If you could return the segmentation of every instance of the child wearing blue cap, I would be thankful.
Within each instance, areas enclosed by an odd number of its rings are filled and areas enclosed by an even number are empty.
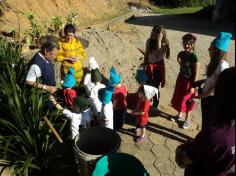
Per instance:
[[[101,111],[98,118],[97,119],[99,123],[100,126],[103,126],[108,128],[113,129],[113,104],[111,100],[112,100],[112,96],[114,91],[114,86],[110,86],[105,88],[99,89],[98,93],[98,97],[100,101],[102,104]]]
[[[68,71],[63,81],[63,85],[62,96],[64,102],[66,106],[66,107],[71,108],[72,105],[76,97],[76,92],[74,88],[74,87],[76,84],[76,80],[74,76],[74,71],[73,67],[69,67]]]
[[[219,34],[212,42],[209,49],[210,62],[207,67],[206,72],[207,77],[204,84],[202,89],[202,93],[193,98],[197,98],[201,99],[202,119],[202,129],[204,130],[210,127],[210,117],[212,110],[214,102],[214,97],[213,99],[214,93],[214,89],[219,77],[220,73],[224,70],[230,67],[226,60],[228,49],[229,51],[229,46],[232,35],[231,33],[224,32],[220,32]]]
[[[125,121],[125,118],[127,110],[127,103],[126,99],[128,92],[125,86],[121,84],[121,77],[116,71],[114,67],[113,66],[110,70],[110,75],[109,84],[115,86],[115,90],[113,94],[113,102],[114,128],[115,130],[124,128],[123,127],[123,125]]]

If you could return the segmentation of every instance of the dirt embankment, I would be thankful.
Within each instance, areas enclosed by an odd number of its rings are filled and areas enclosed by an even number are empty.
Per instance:
[[[79,23],[83,24],[84,23],[88,24],[90,21],[95,22],[110,17],[115,16],[121,12],[122,10],[127,9],[127,5],[129,0],[42,0],[0,0],[0,30],[11,30],[18,29],[20,25],[23,30],[29,27],[29,23],[25,16],[18,12],[28,13],[26,12],[33,12],[35,16],[39,21],[43,22],[47,21],[49,23],[52,18],[58,16],[65,18],[69,13],[75,12],[79,14]],[[133,2],[139,2],[144,3],[148,0],[131,0]]]
[[[140,54],[135,46],[128,42],[126,38],[125,38],[117,32],[100,29],[93,29],[85,30],[78,34],[81,37],[89,41],[89,45],[87,49],[86,48],[87,58],[85,61],[84,66],[88,66],[89,58],[93,56],[96,60],[100,66],[101,71],[106,78],[109,76],[109,71],[112,66],[114,66],[118,73],[121,74],[122,79],[124,80],[127,87],[131,92],[135,91],[137,87],[136,84],[137,84],[134,78],[134,76],[138,67],[142,62],[140,59],[142,55]]]

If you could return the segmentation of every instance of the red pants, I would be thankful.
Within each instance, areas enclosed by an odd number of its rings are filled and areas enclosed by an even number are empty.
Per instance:
[[[161,87],[164,87],[166,82],[165,77],[165,65],[164,60],[162,60],[158,62],[153,64],[148,64],[147,69],[146,71],[149,79],[149,82],[152,82],[152,86],[156,87],[158,88],[161,83]]]

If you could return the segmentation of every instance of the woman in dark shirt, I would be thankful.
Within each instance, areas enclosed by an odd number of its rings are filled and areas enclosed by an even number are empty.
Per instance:
[[[212,120],[209,129],[203,130],[198,134],[194,140],[184,144],[177,147],[176,152],[176,162],[181,168],[185,168],[185,176],[229,176],[234,175],[235,151],[235,83],[235,67],[233,67],[223,71],[220,75],[217,83],[215,88],[214,97],[214,105],[213,109]]]

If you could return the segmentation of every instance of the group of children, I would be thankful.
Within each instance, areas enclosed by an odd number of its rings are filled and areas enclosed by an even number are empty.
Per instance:
[[[62,111],[67,117],[71,119],[72,133],[72,139],[79,131],[79,124],[86,128],[90,127],[91,124],[94,125],[104,126],[113,130],[121,129],[125,120],[125,116],[127,109],[127,103],[126,99],[128,92],[125,86],[121,84],[121,78],[113,66],[110,70],[110,75],[108,85],[104,85],[102,82],[102,76],[99,70],[99,67],[94,57],[90,58],[90,72],[85,75],[83,84],[75,89],[76,81],[74,77],[74,71],[72,67],[70,67],[67,74],[64,79],[63,86],[63,98],[66,108]],[[165,30],[163,26],[157,25],[152,30],[151,35],[146,44],[146,50],[144,53],[144,60],[143,69],[137,70],[136,79],[139,84],[137,91],[136,108],[131,114],[136,117],[136,141],[139,142],[145,140],[145,133],[148,120],[148,114],[152,101],[152,106],[156,109],[159,103],[160,93],[159,87],[165,87],[166,83],[165,74],[165,64],[164,59],[170,57],[170,51],[169,44]],[[190,123],[190,113],[196,106],[193,99],[198,97],[197,96],[196,88],[192,85],[197,81],[200,67],[199,60],[195,52],[196,36],[190,33],[188,33],[182,37],[182,41],[184,50],[178,53],[177,59],[180,69],[177,79],[173,96],[171,100],[172,107],[178,112],[178,115],[172,118],[173,121],[181,119],[183,113],[186,113],[186,117],[182,127],[185,129],[189,127]],[[225,42],[223,39],[218,37],[221,42]],[[226,42],[229,42],[230,38],[228,38]]]
[[[121,77],[116,71],[113,66],[110,70],[110,75],[107,86],[102,83],[102,76],[99,70],[99,67],[94,57],[90,58],[90,71],[85,75],[84,80],[82,85],[76,87],[76,81],[74,75],[74,71],[72,67],[69,68],[67,73],[63,81],[61,95],[63,99],[63,104],[61,105],[65,108],[60,107],[63,111],[63,113],[67,118],[71,120],[71,137],[73,140],[82,128],[88,128],[92,125],[93,126],[101,126],[116,130],[122,129],[124,123],[127,110],[127,103],[126,99],[128,92],[126,87],[121,84]],[[145,129],[147,125],[149,108],[150,108],[150,101],[154,96],[158,97],[158,90],[154,87],[146,85],[147,78],[146,74],[143,70],[139,70],[136,75],[136,79],[139,84],[137,96],[137,106],[135,110],[131,113],[136,117],[136,134],[137,138],[136,141],[139,142],[143,141],[145,136]]]

